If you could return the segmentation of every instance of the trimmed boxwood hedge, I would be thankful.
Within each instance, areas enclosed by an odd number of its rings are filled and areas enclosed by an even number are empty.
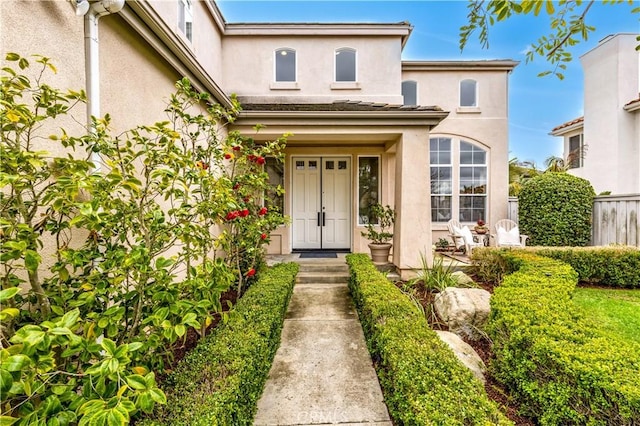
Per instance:
[[[349,286],[355,301],[369,350],[375,362],[378,375],[390,414],[397,425],[468,425],[512,424],[487,397],[482,384],[459,362],[455,356],[428,325],[424,316],[406,296],[377,271],[368,256],[361,254],[352,254],[347,256],[351,276]]]
[[[495,358],[491,365],[494,375],[519,401],[524,414],[536,418],[540,425],[629,425],[640,424],[640,346],[599,330],[570,299],[579,275],[567,264],[520,250],[493,250],[490,255],[501,258],[501,263],[514,272],[504,278],[502,284],[496,287],[491,299],[491,316],[486,330],[492,339]]]
[[[164,389],[168,398],[168,404],[152,419],[147,419],[143,424],[190,425],[251,425],[265,383],[276,351],[279,345],[284,316],[292,293],[298,268],[297,263],[278,264],[262,272],[259,279],[237,303],[226,323],[222,324],[200,342],[178,365],[167,381],[168,389]]]
[[[559,260],[569,264],[578,274],[579,281],[584,283],[615,287],[640,288],[640,249],[627,246],[609,246],[607,247],[530,247],[524,248],[527,252]],[[481,266],[481,278],[493,282],[500,282],[502,276],[515,270],[513,266],[508,269],[504,257],[495,254],[497,249],[479,249],[474,251],[473,258],[476,266]],[[502,251],[509,252],[509,248]]]

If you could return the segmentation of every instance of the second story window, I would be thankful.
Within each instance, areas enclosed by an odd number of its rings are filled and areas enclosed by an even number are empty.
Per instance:
[[[192,0],[178,0],[178,26],[179,28],[189,41],[193,41],[193,21]]]
[[[569,138],[569,151],[567,156],[567,160],[569,164],[570,169],[583,167],[584,150],[583,139],[583,134],[578,134]]]
[[[403,105],[418,105],[417,100],[417,81],[402,81],[402,87]]]
[[[283,48],[275,50],[275,82],[296,82],[296,51],[288,48]]]
[[[478,107],[477,96],[477,82],[472,79],[465,79],[460,82],[460,107]]]
[[[335,51],[335,82],[356,82],[356,50],[351,48],[340,48]]]

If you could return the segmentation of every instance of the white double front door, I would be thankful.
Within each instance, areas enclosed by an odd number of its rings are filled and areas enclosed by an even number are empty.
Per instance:
[[[351,157],[292,157],[292,249],[349,249],[351,244]]]

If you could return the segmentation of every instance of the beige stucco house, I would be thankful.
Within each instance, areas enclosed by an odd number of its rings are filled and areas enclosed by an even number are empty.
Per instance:
[[[575,175],[589,180],[597,193],[609,191],[613,194],[640,194],[640,51],[636,50],[637,34],[616,34],[605,38],[594,48],[581,57],[581,62],[584,72],[584,115],[553,128],[551,135],[564,137],[564,156],[571,159],[569,172]],[[584,150],[583,155],[573,154]]]
[[[413,29],[409,23],[337,24],[227,24],[213,0],[144,0],[132,1],[114,0],[39,2],[7,0],[0,3],[3,52],[38,53],[52,58],[60,71],[53,83],[60,87],[87,87],[90,98],[88,113],[98,115],[110,112],[116,129],[161,119],[164,103],[176,80],[187,75],[198,89],[211,93],[216,101],[228,105],[231,93],[237,94],[244,110],[230,129],[253,135],[257,122],[266,126],[255,138],[266,141],[290,132],[284,168],[267,163],[272,179],[286,188],[282,211],[291,218],[291,224],[276,231],[269,249],[273,254],[305,249],[341,249],[356,252],[368,252],[367,243],[360,234],[368,220],[368,206],[375,201],[394,206],[397,212],[394,234],[393,262],[403,273],[418,265],[421,251],[430,256],[432,241],[446,234],[446,222],[452,218],[471,225],[480,217],[490,224],[507,216],[508,158],[508,74],[518,63],[510,60],[480,61],[402,61],[402,50]],[[76,16],[77,4],[91,7],[85,16]]]

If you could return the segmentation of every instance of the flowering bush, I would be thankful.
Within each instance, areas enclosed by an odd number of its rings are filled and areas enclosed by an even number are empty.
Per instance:
[[[54,156],[39,148],[43,128],[59,128],[53,123],[85,100],[84,92],[62,92],[43,83],[46,70],[56,70],[47,58],[35,58],[41,69],[33,79],[5,66],[1,82],[3,105],[0,114],[2,133],[0,148],[0,259],[4,264],[0,272],[2,313],[0,363],[2,424],[124,424],[139,411],[151,412],[155,403],[165,403],[164,393],[156,386],[154,371],[164,371],[173,344],[184,338],[190,326],[203,333],[221,309],[219,296],[237,281],[240,293],[244,282],[256,276],[269,232],[283,220],[278,212],[262,210],[262,195],[269,182],[262,168],[265,154],[280,158],[285,139],[259,146],[236,133],[220,138],[220,124],[233,121],[239,106],[228,110],[218,105],[209,105],[209,95],[196,92],[186,79],[179,81],[166,109],[167,121],[138,127],[113,138],[110,133],[110,117],[94,118],[90,133],[81,128],[77,137],[64,130],[48,137],[48,143],[63,146],[70,155]],[[31,65],[29,59],[11,53],[5,58],[27,72]],[[49,269],[42,265],[51,252],[55,262]],[[46,246],[44,236],[56,242],[54,247]],[[99,163],[101,173],[93,173]],[[30,288],[21,294],[19,287]]]

